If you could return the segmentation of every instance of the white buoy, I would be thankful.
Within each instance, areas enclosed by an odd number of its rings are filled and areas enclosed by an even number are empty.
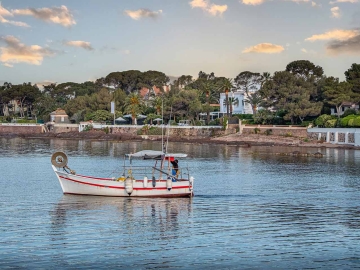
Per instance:
[[[129,177],[127,177],[125,181],[125,189],[128,194],[129,194],[130,196],[133,191],[133,182],[131,178]]]
[[[172,179],[169,177],[166,182],[166,185],[169,192],[172,188]]]
[[[146,188],[147,188],[148,183],[148,179],[145,175],[143,182],[143,187]]]
[[[194,182],[194,178],[195,177],[191,176],[189,182],[189,189],[192,190],[193,188]]]

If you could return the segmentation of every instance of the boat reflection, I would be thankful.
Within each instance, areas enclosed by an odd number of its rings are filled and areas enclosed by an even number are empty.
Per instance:
[[[192,198],[136,198],[87,196],[64,195],[54,208],[50,213],[52,224],[50,234],[65,237],[68,226],[85,226],[93,227],[94,223],[99,224],[102,228],[112,233],[120,233],[124,231],[129,234],[137,234],[141,231],[151,232],[154,239],[174,238],[178,237],[177,232],[181,223],[189,223],[192,215]]]

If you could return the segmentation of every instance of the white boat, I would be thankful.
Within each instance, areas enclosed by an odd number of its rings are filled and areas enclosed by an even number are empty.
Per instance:
[[[52,167],[59,181],[64,194],[91,195],[103,196],[126,197],[193,197],[193,191],[194,179],[189,173],[188,168],[180,167],[175,172],[170,163],[178,158],[183,158],[188,155],[177,153],[173,154],[165,153],[162,151],[144,150],[139,152],[125,155],[123,169],[117,176],[109,178],[94,177],[77,174],[67,166],[68,159],[65,153],[61,152],[54,153],[51,158]],[[155,162],[154,166],[133,166],[134,159],[141,159]]]

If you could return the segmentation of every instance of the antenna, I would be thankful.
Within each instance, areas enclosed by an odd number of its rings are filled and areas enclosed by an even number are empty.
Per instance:
[[[163,96],[161,96],[162,100],[162,125],[161,129],[162,133],[161,131],[162,135],[161,137],[162,139],[162,150],[165,154],[165,149],[163,139],[164,131],[163,133],[164,125],[164,121],[163,112],[164,114],[163,109]]]

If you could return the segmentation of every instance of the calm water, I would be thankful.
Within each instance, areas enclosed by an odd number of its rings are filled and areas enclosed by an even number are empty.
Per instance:
[[[149,269],[154,268],[189,269],[360,269],[360,182],[359,177],[360,151],[342,150],[280,148],[268,147],[244,148],[220,145],[170,144],[169,151],[189,153],[188,164],[192,169],[195,180],[195,197],[191,199],[167,199],[111,198],[85,196],[63,195],[59,184],[50,166],[50,156],[55,151],[65,151],[69,157],[69,166],[79,173],[105,177],[114,175],[120,168],[123,154],[145,149],[160,150],[160,143],[137,143],[94,142],[63,140],[44,140],[0,139],[0,269],[82,269],[116,268]],[[275,152],[290,152],[296,150],[313,153],[319,151],[325,154],[324,158],[277,156]]]

